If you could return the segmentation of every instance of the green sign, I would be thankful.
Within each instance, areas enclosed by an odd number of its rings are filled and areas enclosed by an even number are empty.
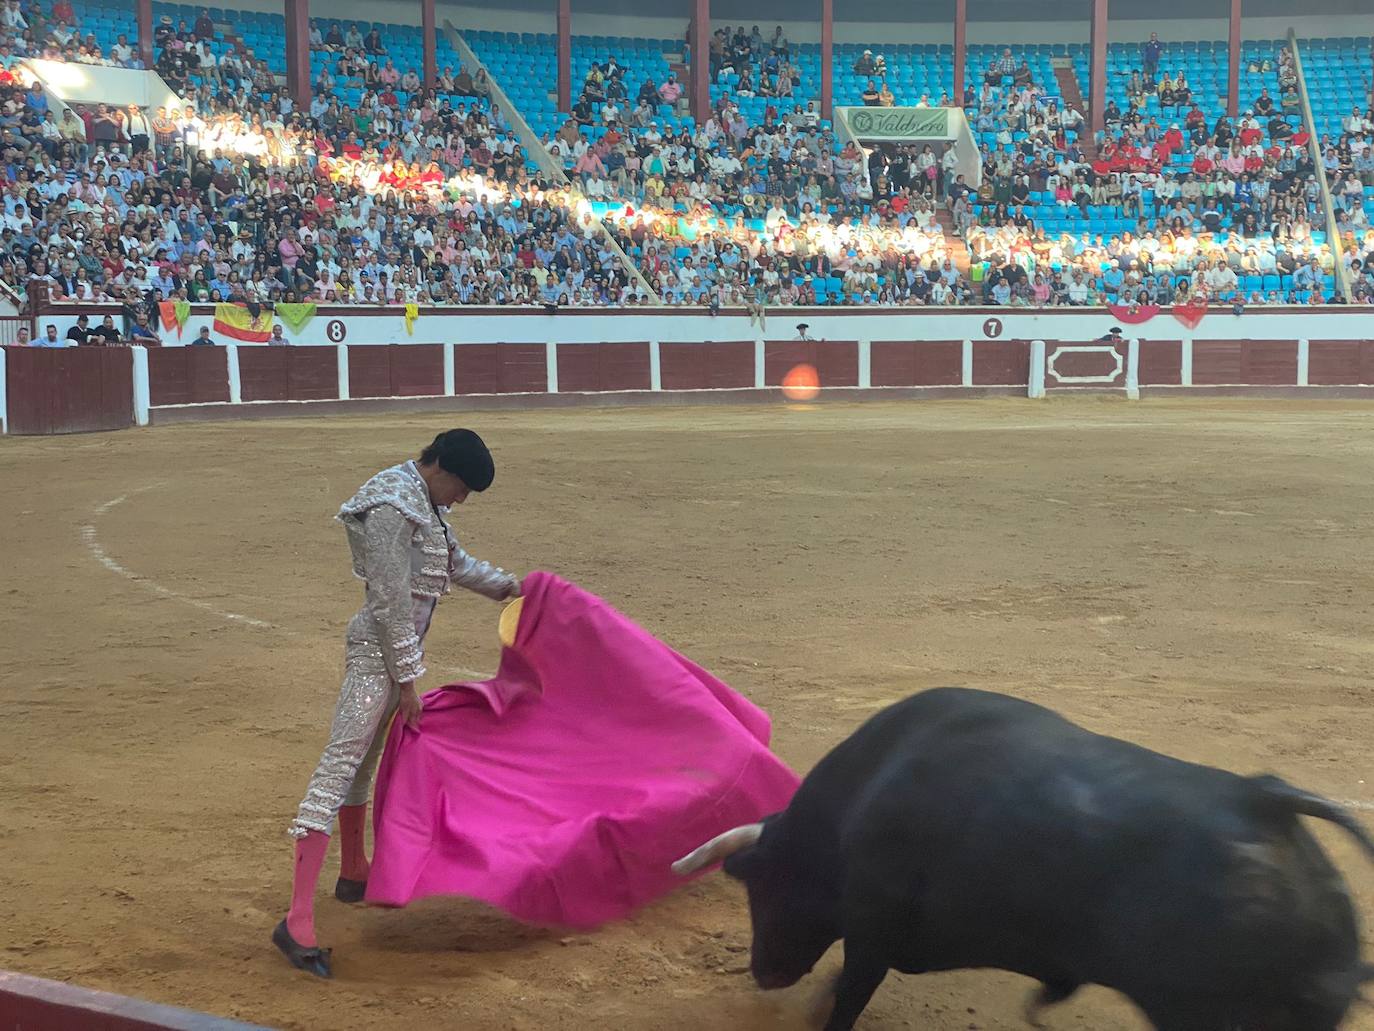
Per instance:
[[[948,110],[944,108],[898,107],[852,107],[845,109],[845,116],[851,133],[860,140],[877,141],[903,141],[925,139],[950,139]]]

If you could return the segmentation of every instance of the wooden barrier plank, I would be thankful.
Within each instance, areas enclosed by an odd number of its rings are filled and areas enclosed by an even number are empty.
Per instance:
[[[557,351],[558,386],[560,393],[594,392],[600,389],[600,363],[597,344],[558,344]]]
[[[455,390],[456,394],[493,394],[499,392],[499,376],[497,354],[498,344],[464,344],[454,346],[454,370]]]
[[[560,392],[590,392],[650,389],[651,381],[649,346],[647,342],[619,342],[595,344],[560,344],[557,350]]]
[[[599,348],[601,390],[612,391],[635,390],[649,390],[651,386],[651,366],[650,347],[648,341],[603,344]]]
[[[391,396],[439,396],[444,394],[444,344],[413,344],[409,345],[395,345],[391,346]]]
[[[1145,340],[1140,342],[1139,363],[1139,382],[1142,386],[1149,385],[1180,385],[1182,381],[1182,340]]]
[[[7,347],[7,401],[10,433],[18,434],[50,434],[97,431],[126,428],[134,425],[132,353],[128,348],[59,348]]]
[[[1241,341],[1214,340],[1193,340],[1193,385],[1239,384],[1243,382],[1242,373],[1243,362]]]
[[[547,390],[547,357],[545,344],[465,344],[455,346],[455,392],[461,394],[489,394],[523,392],[542,392]]]
[[[288,355],[295,347],[282,347],[239,345],[238,350],[241,398],[243,402],[288,400]]]
[[[99,428],[98,414],[104,405],[102,382],[102,360],[108,352],[103,349],[82,354],[74,349],[48,350],[54,364],[55,379],[48,399],[51,406],[52,428],[48,431],[57,433],[80,431]]]
[[[230,397],[228,374],[227,352],[224,347],[189,346],[182,349],[188,353],[190,387],[193,403],[204,403],[227,402]],[[150,356],[155,352],[149,351]]]
[[[962,381],[962,340],[932,341],[904,341],[874,340],[870,346],[870,384],[875,387],[960,386]]]
[[[287,400],[320,400],[337,399],[339,390],[338,369],[338,348],[333,346],[293,346],[275,349],[287,351],[288,357],[286,382]]]
[[[227,352],[220,346],[184,346],[178,347],[149,348],[148,352],[150,404],[155,406],[181,404],[224,402],[229,401],[229,388],[227,371]]]
[[[973,341],[973,371],[972,381],[974,386],[990,386],[997,385],[1012,386],[1029,385],[1029,356],[1030,344],[1028,340],[1008,340],[1004,341]]]
[[[497,352],[499,393],[521,392],[544,392],[548,390],[547,345],[541,344],[503,344]]]
[[[821,387],[854,387],[858,385],[858,341],[794,341],[769,341],[765,343],[764,383],[769,386],[779,386],[789,371],[799,364],[805,363],[815,366]]]
[[[1297,340],[1280,340],[1244,341],[1242,349],[1242,384],[1249,385],[1295,386],[1297,382],[1298,365]]]
[[[660,377],[662,390],[683,390],[751,388],[755,385],[754,341],[725,341],[696,343],[666,342],[660,344]]]
[[[149,392],[150,404],[155,406],[192,403],[192,395],[190,363],[188,356],[192,347],[149,348],[148,356]]]
[[[351,345],[347,348],[349,377],[349,394],[355,398],[392,397],[392,345]]]
[[[1364,340],[1310,340],[1309,345],[1309,368],[1308,383],[1314,386],[1374,384],[1374,341]]]
[[[0,1029],[27,1031],[268,1031],[263,1027],[192,1011],[143,1001],[107,992],[86,989],[64,983],[0,970]]]

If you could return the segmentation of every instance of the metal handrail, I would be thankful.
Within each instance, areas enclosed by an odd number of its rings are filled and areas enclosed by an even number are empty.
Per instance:
[[[1323,210],[1327,225],[1327,239],[1332,249],[1334,264],[1334,274],[1338,291],[1348,303],[1352,299],[1348,272],[1343,259],[1343,244],[1320,149],[1320,142],[1307,88],[1303,66],[1295,31],[1291,27],[1288,31],[1288,44],[1293,57],[1298,83],[1300,100],[1304,123],[1309,135],[1309,147],[1320,189]]]
[[[493,101],[499,104],[509,124],[517,133],[522,143],[535,158],[536,164],[547,175],[587,204],[590,211],[590,203],[576,182],[567,176],[560,162],[554,160],[543,143],[505,93],[490,71],[466,42],[449,19],[444,20],[444,32],[450,44],[466,65],[486,71],[486,78]],[[622,247],[601,218],[592,211],[592,216],[600,232],[625,269],[633,278],[652,304],[662,304],[656,291]]]

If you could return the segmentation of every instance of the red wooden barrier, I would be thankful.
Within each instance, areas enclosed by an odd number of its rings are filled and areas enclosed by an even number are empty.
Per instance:
[[[544,344],[509,344],[464,344],[454,346],[455,390],[457,394],[488,394],[530,392],[544,392],[548,389],[547,374],[547,350]]]
[[[1374,384],[1374,341],[1364,340],[1311,340],[1309,344],[1309,375],[1308,382],[1312,385],[1353,385]]]
[[[768,341],[765,345],[765,386],[780,386],[786,374],[799,364],[806,363],[815,366],[821,387],[856,387],[858,383],[858,345],[856,341]]]
[[[85,989],[63,983],[0,970],[0,1031],[266,1031],[259,1026],[138,1000],[110,993]]]
[[[134,425],[132,354],[127,348],[57,348],[5,347],[9,432],[16,434],[51,434],[122,429]]]
[[[435,396],[444,394],[444,368],[443,345],[439,344],[349,346],[348,351],[350,397],[354,398]]]
[[[874,340],[870,348],[870,383],[875,387],[961,386],[963,341],[888,341]]]
[[[660,368],[662,390],[684,390],[750,388],[755,387],[755,346],[753,341],[729,341],[731,342],[660,343]]]
[[[1233,341],[1196,339],[1193,345],[1193,385],[1240,385],[1293,386],[1297,384],[1298,361],[1296,340]]]
[[[651,389],[651,370],[649,343],[559,344],[557,348],[558,376],[558,388],[561,393],[645,390]]]
[[[230,400],[226,349],[219,346],[196,346],[150,348],[148,352],[150,405],[166,405],[225,402]]]
[[[338,350],[331,346],[239,346],[238,353],[242,401],[329,400],[338,398]]]
[[[1139,346],[1139,382],[1141,386],[1159,385],[1180,385],[1182,381],[1182,342],[1178,340],[1143,340]]]
[[[1006,341],[973,341],[973,385],[980,386],[1007,385],[1012,386],[1027,385],[1029,381],[1029,357],[1030,345],[1028,340],[1010,340]]]

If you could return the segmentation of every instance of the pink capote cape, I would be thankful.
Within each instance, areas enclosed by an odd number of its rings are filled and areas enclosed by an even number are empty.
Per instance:
[[[721,831],[787,807],[799,779],[767,749],[771,723],[759,708],[640,628],[602,600],[551,574],[533,572],[524,582],[524,600],[514,646],[503,650],[497,675],[486,682],[452,684],[425,694],[421,726],[414,730],[397,718],[391,729],[376,783],[374,816],[375,854],[366,894],[370,903],[399,906],[429,895],[452,894],[477,898],[529,923],[587,929],[624,916],[681,884],[669,864]]]

